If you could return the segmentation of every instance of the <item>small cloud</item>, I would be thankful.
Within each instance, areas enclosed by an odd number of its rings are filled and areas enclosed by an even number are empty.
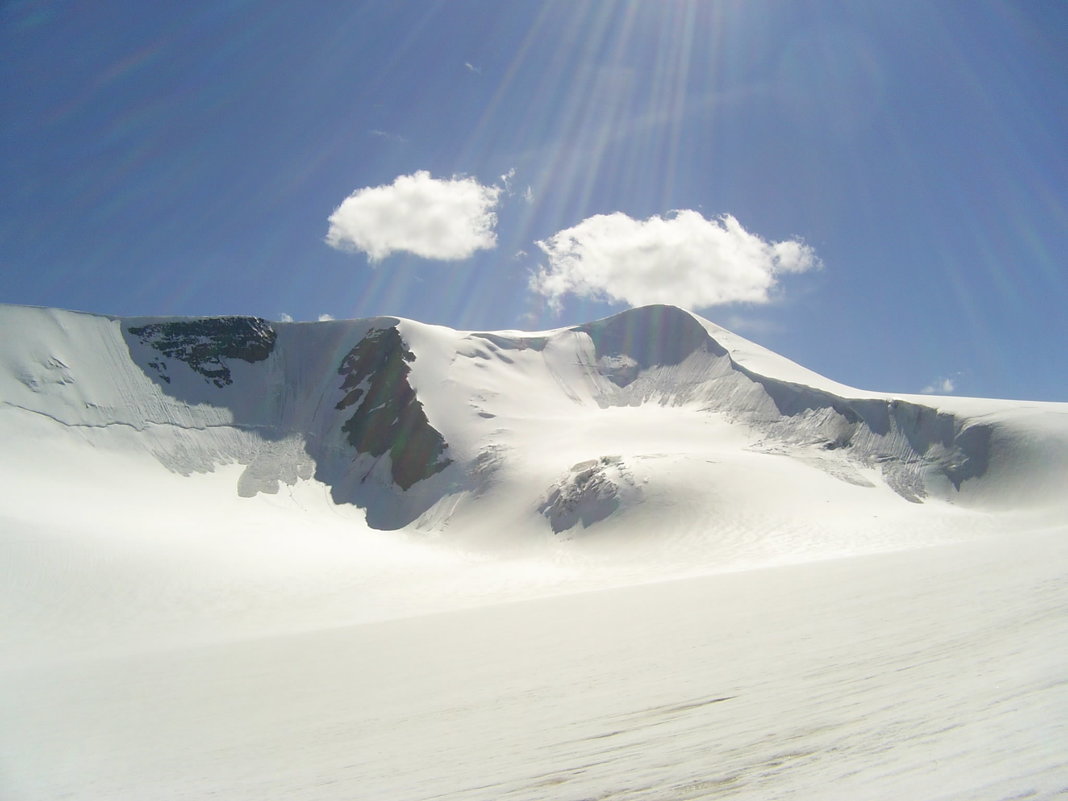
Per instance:
[[[921,391],[922,394],[949,394],[956,391],[956,378],[959,374],[953,376],[937,379],[926,386]]]
[[[466,259],[479,250],[496,247],[496,208],[502,189],[498,186],[485,186],[472,178],[434,179],[427,170],[397,177],[392,184],[358,189],[342,202],[330,216],[326,242],[335,249],[365,252],[372,262],[378,262],[395,252],[408,252],[423,258],[450,261]]]
[[[378,129],[372,129],[368,131],[369,135],[379,138],[394,142],[402,143],[408,141],[406,138],[400,135]]]
[[[336,319],[330,314],[328,313],[321,313],[317,318],[319,322],[332,321]]]
[[[504,174],[500,176],[501,185],[505,193],[510,196],[513,194],[511,186],[511,181],[514,177],[516,173],[514,166]]]
[[[514,254],[513,259],[519,260],[525,258],[529,255],[527,251],[520,249]]]
[[[280,317],[280,321],[284,323],[290,323],[294,321],[294,318],[290,314],[283,312]]]
[[[469,62],[465,62],[464,65],[467,70],[472,73],[481,75],[482,73],[481,68],[476,66]]]
[[[655,216],[638,221],[622,213],[593,216],[536,244],[549,259],[530,279],[529,288],[548,299],[550,306],[558,310],[565,295],[638,305],[668,303],[693,309],[738,302],[769,303],[781,275],[818,269],[822,264],[812,248],[798,239],[771,243],[747,231],[731,214],[709,220],[694,210],[679,210],[666,217]]]
[[[528,203],[532,203],[534,198],[534,194],[531,186],[528,184],[522,196],[524,201]]]

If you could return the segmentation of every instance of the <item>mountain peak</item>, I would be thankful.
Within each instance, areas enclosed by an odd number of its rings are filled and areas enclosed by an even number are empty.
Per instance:
[[[692,313],[672,305],[649,305],[628,310],[600,320],[575,327],[570,330],[587,333],[593,342],[597,359],[602,364],[616,364],[617,368],[608,377],[622,387],[630,382],[641,371],[657,366],[676,366],[696,351],[704,350],[718,356],[725,355],[726,351],[710,337],[706,329]]]

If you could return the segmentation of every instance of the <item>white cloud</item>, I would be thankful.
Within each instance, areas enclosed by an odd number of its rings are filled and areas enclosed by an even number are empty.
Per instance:
[[[400,176],[389,185],[358,189],[342,202],[330,217],[326,242],[336,249],[362,251],[375,263],[395,252],[408,252],[424,258],[450,261],[468,258],[476,251],[495,247],[496,206],[501,192],[501,187],[482,185],[472,178],[435,179],[425,170]]]
[[[667,217],[653,216],[646,220],[636,220],[624,214],[595,215],[536,244],[548,256],[548,266],[542,266],[530,279],[530,289],[548,298],[551,306],[559,308],[563,296],[568,295],[639,305],[667,303],[694,309],[735,302],[768,303],[781,274],[820,268],[820,262],[813,249],[798,239],[772,243],[746,231],[731,214],[710,221],[694,210],[680,210]]]
[[[375,137],[398,143],[403,143],[408,141],[406,138],[397,134],[379,129],[370,129],[367,134]]]
[[[529,204],[533,202],[534,196],[532,188],[529,184],[525,190],[523,194],[523,200]]]
[[[332,321],[336,319],[330,314],[328,313],[321,313],[318,317],[318,321],[322,322],[327,321]]]
[[[469,62],[465,62],[464,65],[467,70],[475,74],[481,74],[482,71],[481,68],[476,66]]]
[[[934,393],[941,394],[948,394],[954,392],[956,389],[955,377],[951,377],[941,378],[937,379],[926,386],[920,392],[926,394]]]
[[[283,312],[280,317],[280,322],[287,323],[293,322],[294,318],[290,314]]]
[[[511,186],[511,182],[516,173],[515,167],[509,169],[506,173],[500,176],[501,185],[505,193],[509,196],[513,194]]]

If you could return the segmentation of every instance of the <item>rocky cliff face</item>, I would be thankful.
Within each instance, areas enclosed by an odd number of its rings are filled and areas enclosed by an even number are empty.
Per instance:
[[[391,473],[394,481],[405,490],[449,466],[451,460],[445,457],[446,444],[441,434],[431,426],[409,380],[410,364],[416,357],[404,344],[396,328],[373,329],[346,355],[337,371],[344,379],[340,389],[346,394],[334,407],[340,411],[355,407],[355,411],[342,427],[349,443],[357,452],[378,457],[388,452],[391,458]]]
[[[184,320],[166,320],[126,326],[134,361],[172,403],[165,404],[162,423],[171,418],[183,426],[182,444],[155,449],[162,462],[184,473],[210,471],[215,464],[235,461],[247,465],[238,487],[239,495],[279,492],[279,486],[312,476],[329,486],[335,502],[359,504],[382,528],[402,525],[426,506],[412,488],[451,465],[445,438],[430,422],[409,377],[416,355],[405,343],[394,320],[384,319],[369,327],[359,323],[337,323],[328,337],[319,326],[274,324],[260,318],[224,317]],[[322,358],[331,351],[340,353],[332,364]],[[197,417],[205,417],[203,431],[198,431]],[[199,409],[190,423],[188,409]]]
[[[246,317],[221,317],[165,322],[129,328],[129,332],[161,355],[148,363],[165,383],[171,382],[166,358],[183,362],[207,381],[220,388],[232,384],[232,379],[227,360],[237,359],[252,363],[266,360],[275,346],[276,333],[269,322],[260,318]]]

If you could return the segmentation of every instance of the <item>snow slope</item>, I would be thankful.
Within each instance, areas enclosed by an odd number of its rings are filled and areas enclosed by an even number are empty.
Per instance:
[[[649,306],[585,325],[544,332],[461,332],[395,318],[281,324],[252,318],[122,319],[47,309],[0,306],[0,488],[0,793],[1,797],[314,798],[891,798],[1050,797],[1068,786],[1063,754],[1068,587],[1061,568],[1068,517],[1068,404],[876,394],[838,385],[685,311]]]

